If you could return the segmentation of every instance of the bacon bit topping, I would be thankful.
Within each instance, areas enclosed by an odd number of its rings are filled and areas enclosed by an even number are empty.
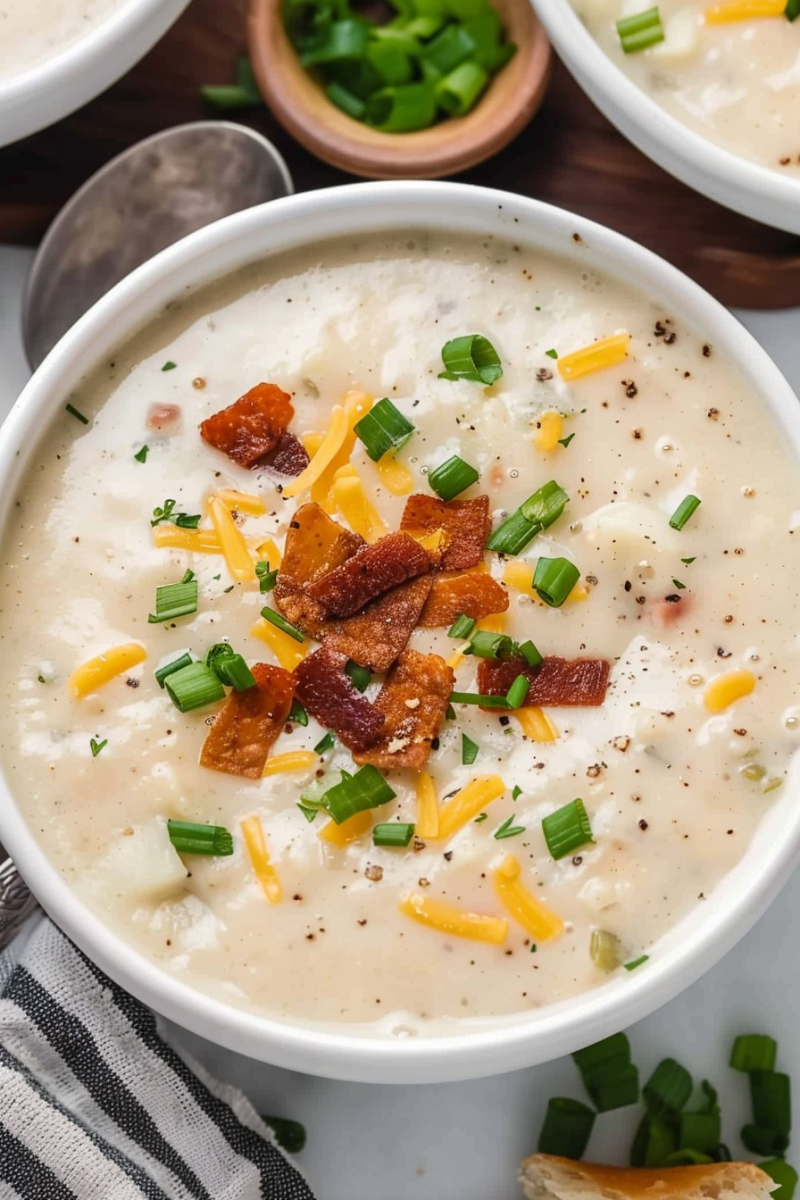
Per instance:
[[[451,625],[461,613],[476,620],[508,610],[509,600],[507,589],[488,574],[466,574],[452,578],[434,577],[430,595],[419,621],[420,626],[430,628]]]
[[[441,528],[445,531],[445,537],[437,566],[442,570],[461,570],[478,565],[483,560],[485,544],[490,532],[489,496],[484,495],[468,500],[456,500],[445,502],[437,498],[423,494],[414,494],[407,500],[399,529],[419,535],[430,534]]]
[[[375,708],[385,716],[385,724],[378,741],[367,750],[354,754],[354,760],[360,764],[368,763],[383,769],[398,767],[420,770],[427,761],[443,720],[454,682],[453,672],[438,655],[421,653],[407,648],[401,655],[388,676],[375,702]],[[412,707],[408,701],[417,701]]]
[[[150,406],[146,420],[147,429],[157,432],[166,437],[173,436],[180,428],[182,417],[182,411],[180,407],[174,404],[157,403]]]
[[[285,725],[291,707],[294,688],[291,674],[282,668],[257,662],[251,669],[258,685],[242,692],[231,692],[224,706],[216,716],[201,750],[200,765],[209,769],[254,779],[261,778],[271,748]]]
[[[308,592],[336,617],[347,617],[357,612],[372,600],[408,580],[431,571],[431,558],[413,539],[403,532],[390,534],[374,544],[365,546],[345,562],[309,585]]]
[[[323,647],[299,663],[294,672],[296,693],[308,712],[324,726],[332,728],[344,745],[353,750],[364,748],[376,740],[384,725],[384,715],[355,688],[349,676],[343,672],[349,658],[345,654]]]
[[[361,537],[333,521],[317,503],[309,502],[299,507],[293,515],[286,537],[281,571],[293,579],[298,586],[305,585],[340,566],[350,558],[364,543]]]
[[[276,580],[273,596],[276,607],[289,622],[297,627],[307,636],[321,640],[323,631],[330,617],[324,606],[310,596],[305,589],[284,571],[280,571]]]
[[[222,452],[243,467],[251,468],[278,446],[281,438],[294,414],[290,396],[274,384],[259,383],[231,405],[203,421],[200,426],[201,437],[209,444]]]
[[[309,455],[302,443],[293,433],[283,431],[274,450],[268,453],[258,465],[267,467],[279,474],[294,477],[298,476],[308,465],[310,461]]]
[[[405,647],[412,632],[419,622],[431,589],[431,575],[424,575],[400,585],[368,605],[363,611],[343,621],[332,623],[319,632],[325,645],[372,671],[386,671]]]
[[[478,691],[485,695],[505,695],[518,675],[523,674],[530,680],[531,686],[525,702],[527,706],[549,707],[598,706],[604,703],[611,665],[607,660],[583,659],[567,660],[556,657],[546,657],[538,668],[531,669],[520,654],[504,661],[482,659],[477,667]]]

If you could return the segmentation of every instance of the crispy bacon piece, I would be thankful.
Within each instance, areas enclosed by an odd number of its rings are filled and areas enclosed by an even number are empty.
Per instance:
[[[431,572],[431,560],[426,551],[412,538],[401,532],[390,534],[371,545],[365,545],[354,555],[341,565],[309,584],[308,593],[322,603],[334,617],[347,617],[357,612],[379,596],[410,579]]]
[[[407,500],[399,529],[425,537],[440,529],[444,530],[444,541],[438,557],[438,567],[442,570],[460,570],[478,565],[483,559],[485,544],[490,532],[489,496],[484,495],[468,500],[456,500],[445,502],[435,497],[422,494],[413,494]]]
[[[525,702],[526,706],[556,707],[599,706],[604,702],[610,673],[610,662],[600,659],[582,659],[568,660],[556,657],[546,657],[538,668],[529,668],[523,656],[519,655],[504,661],[481,659],[478,665],[477,676],[479,693],[486,695],[505,695],[518,675],[523,674],[530,680],[531,685]],[[497,709],[487,710],[496,713]]]
[[[308,594],[304,587],[283,572],[279,572],[273,592],[276,607],[289,622],[301,630],[306,636],[321,640],[323,632],[329,620],[329,614],[325,607]]]
[[[278,446],[281,438],[294,414],[290,396],[274,384],[259,383],[231,405],[203,421],[200,426],[201,437],[209,444],[222,452],[243,467],[251,468]]]
[[[318,504],[312,502],[303,505],[294,513],[286,538],[283,560],[274,591],[275,603],[284,616],[309,636],[319,638],[330,615],[326,607],[308,593],[306,588],[309,583],[344,563],[364,543],[361,537],[333,521]]]
[[[396,587],[368,605],[362,612],[342,621],[333,622],[319,631],[325,645],[373,671],[385,672],[404,649],[413,630],[418,624],[431,588],[431,575],[423,575]]]
[[[298,476],[308,466],[310,459],[308,453],[300,440],[291,432],[283,431],[274,450],[270,451],[258,465],[268,467],[273,471],[279,474],[294,477]]]
[[[378,740],[366,749],[354,753],[354,760],[360,764],[368,763],[383,769],[398,767],[420,770],[427,761],[443,720],[454,683],[454,673],[439,655],[423,654],[407,648],[401,655],[388,676],[375,702],[375,708],[385,716],[385,725]]]
[[[241,692],[231,692],[224,706],[216,716],[201,750],[200,765],[213,770],[254,779],[261,778],[270,750],[286,723],[292,704],[294,685],[291,674],[282,668],[257,662],[251,669],[258,685]]]
[[[463,614],[471,618],[478,619],[508,610],[509,600],[507,589],[489,575],[477,574],[466,574],[451,578],[434,577],[430,595],[419,620],[419,626],[431,628],[451,625],[459,615]]]
[[[344,745],[353,750],[362,749],[377,739],[383,727],[385,718],[372,702],[359,693],[344,670],[348,656],[324,646],[298,664],[294,672],[296,694],[310,714],[323,725],[334,730]]]

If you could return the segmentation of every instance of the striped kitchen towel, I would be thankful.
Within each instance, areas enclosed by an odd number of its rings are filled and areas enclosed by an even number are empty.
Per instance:
[[[196,1063],[167,1045],[158,1034],[154,1014],[104,976],[48,919],[36,916],[0,957],[0,1200],[314,1200],[310,1189],[294,1165],[275,1144],[270,1131],[241,1092],[215,1081]]]

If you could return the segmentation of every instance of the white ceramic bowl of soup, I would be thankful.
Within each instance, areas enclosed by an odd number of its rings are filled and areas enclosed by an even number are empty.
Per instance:
[[[177,1024],[230,1049],[285,1067],[323,1076],[386,1083],[445,1081],[502,1072],[549,1060],[625,1027],[662,1005],[706,971],[740,939],[772,901],[800,857],[800,782],[795,754],[787,783],[765,809],[741,858],[706,896],[691,899],[684,916],[660,938],[646,965],[632,972],[618,970],[608,983],[508,1019],[486,1016],[440,1036],[390,1037],[387,1028],[350,1027],[337,1021],[296,1023],[251,1010],[189,985],[176,973],[165,971],[82,901],[39,844],[5,772],[0,781],[0,836],[46,910],[96,965],[134,995]],[[309,252],[326,239],[355,238],[398,231],[508,241],[516,251],[557,255],[591,289],[597,274],[636,284],[662,311],[675,313],[703,347],[733,368],[796,459],[800,456],[800,409],[790,387],[758,344],[721,305],[670,265],[616,233],[536,201],[464,185],[408,182],[358,185],[287,198],[222,220],[163,252],[117,286],[66,335],[35,374],[0,432],[0,476],[3,482],[0,515],[6,545],[13,538],[14,500],[46,427],[64,418],[63,409],[89,371],[114,359],[113,351],[188,290],[283,252]],[[784,581],[764,581],[765,596]],[[619,386],[620,369],[609,373],[616,390]]]
[[[0,146],[17,141],[65,117],[114,83],[150,50],[185,8],[189,0],[69,0],[69,4],[51,0],[34,0],[29,4],[12,4],[4,25],[11,24],[0,48]]]
[[[714,141],[712,133],[701,135],[702,122],[677,119],[678,105],[670,112],[632,78],[607,54],[568,0],[533,0],[535,9],[559,55],[582,88],[604,114],[642,152],[681,181],[719,203],[763,223],[794,233],[800,233],[800,147],[791,136],[797,125],[785,127],[786,163],[767,167]],[[713,27],[713,38],[736,36],[742,60],[740,79],[750,70],[759,81],[759,71],[778,70],[772,63],[760,63],[754,53],[752,63],[746,58],[748,25],[758,33],[759,20]],[[646,10],[648,3],[618,5],[600,20],[615,57],[625,61],[615,42],[614,18]],[[627,56],[633,75],[638,72],[646,58],[654,71],[661,70],[668,84],[673,63],[648,51]],[[724,76],[725,42],[721,42],[718,92],[723,95],[727,81]],[[797,25],[781,17],[787,37],[798,38]],[[711,109],[715,85],[709,82],[705,91]],[[705,102],[698,86],[696,103],[701,107]],[[694,34],[701,43],[704,31],[702,25]],[[765,112],[768,108],[765,94],[762,101]],[[713,77],[713,68],[707,67],[707,75]],[[796,105],[797,84],[793,85]]]

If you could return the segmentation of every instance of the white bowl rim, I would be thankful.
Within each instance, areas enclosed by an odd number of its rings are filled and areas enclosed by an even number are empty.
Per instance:
[[[737,189],[745,187],[750,194],[768,192],[782,205],[800,204],[800,179],[787,176],[737,154],[698,133],[669,113],[639,87],[611,60],[580,19],[568,0],[531,0],[560,56],[572,71],[570,64],[573,59],[580,63],[573,73],[581,88],[585,77],[590,80],[600,94],[612,97],[615,107],[624,107],[641,132],[643,143],[652,141],[676,159],[695,163],[706,176],[713,176],[722,184]],[[671,174],[677,173],[640,144],[640,149]],[[703,190],[687,183],[694,190]]]
[[[530,1022],[447,1037],[389,1040],[291,1025],[237,1008],[190,987],[133,949],[83,905],[37,843],[0,772],[0,836],[43,905],[78,946],[115,981],[164,1016],[222,1046],[280,1066],[334,1078],[383,1083],[436,1082],[494,1074],[546,1061],[632,1024],[687,987],[734,945],[774,899],[800,856],[800,803],[784,823],[781,837],[768,838],[745,887],[728,889],[730,904],[704,905],[701,925],[688,944],[632,974],[566,1002],[567,1014],[545,1007]],[[329,216],[337,231],[318,235],[323,239],[367,229],[435,228],[445,231],[479,223],[483,233],[498,219],[497,237],[526,240],[525,224],[531,227],[531,241],[573,258],[585,249],[619,277],[634,279],[639,290],[667,297],[725,353],[786,430],[800,457],[800,411],[793,390],[757,342],[720,304],[674,267],[616,232],[536,200],[464,184],[433,182],[360,183],[288,197],[225,218],[169,247],[123,280],[64,336],[27,385],[0,431],[0,527],[3,534],[14,497],[13,477],[28,445],[36,442],[70,392],[69,375],[81,361],[97,363],[115,345],[133,335],[143,322],[130,314],[138,305],[151,321],[169,297],[182,290],[180,272],[194,270],[197,287],[227,272],[256,257],[252,242],[269,238],[284,223],[303,226],[293,245],[313,244],[317,223]],[[248,257],[236,256],[237,243],[248,247]],[[123,331],[112,338],[111,325]]]

